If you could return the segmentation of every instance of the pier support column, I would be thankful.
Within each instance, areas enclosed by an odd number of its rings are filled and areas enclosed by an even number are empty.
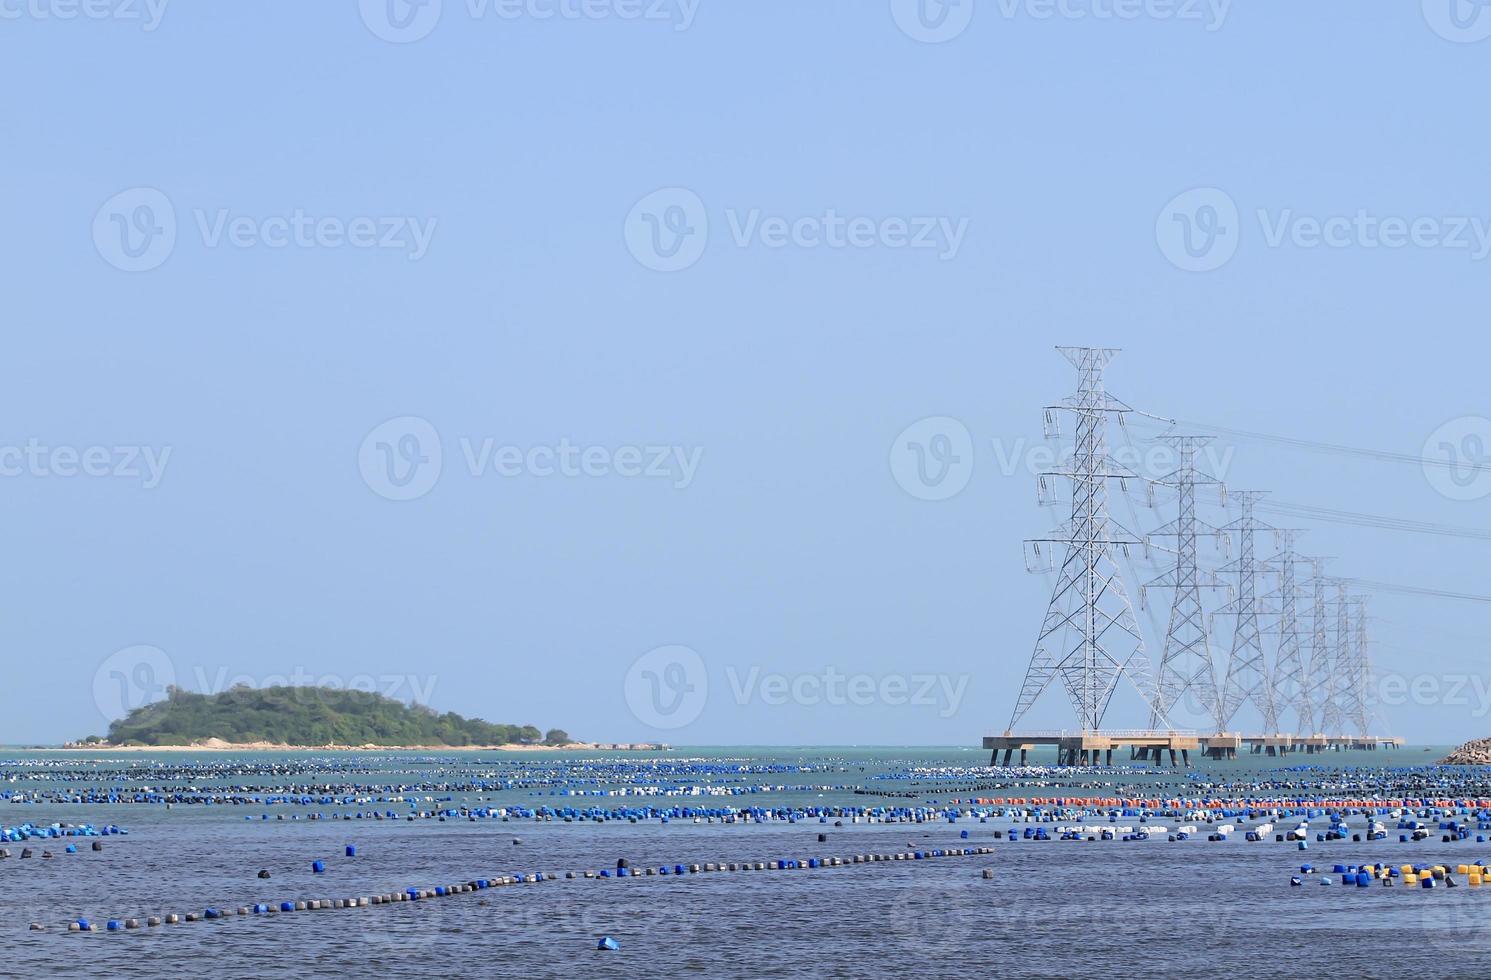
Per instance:
[[[1170,763],[1172,767],[1177,765],[1176,751],[1173,747],[1169,749]]]
[[[1027,763],[1027,749],[1022,747],[1020,750],[1020,764],[1023,768]]]
[[[1181,752],[1182,759],[1186,768],[1190,768],[1191,764],[1189,760],[1188,750],[1183,748]]]
[[[1106,765],[1111,767],[1113,763],[1112,756],[1113,750],[1110,748],[1106,750]]]

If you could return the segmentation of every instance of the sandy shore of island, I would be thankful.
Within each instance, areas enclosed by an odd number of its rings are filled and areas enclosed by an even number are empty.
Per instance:
[[[457,746],[439,745],[378,745],[374,744],[350,745],[331,744],[319,746],[294,745],[267,742],[233,743],[214,738],[197,741],[188,745],[142,745],[70,744],[58,747],[41,746],[31,747],[38,750],[92,753],[248,752],[428,752],[435,753],[499,751],[510,752],[607,751],[660,751],[663,747],[657,744],[629,743],[595,743],[573,742],[557,745],[532,745],[517,743]]]

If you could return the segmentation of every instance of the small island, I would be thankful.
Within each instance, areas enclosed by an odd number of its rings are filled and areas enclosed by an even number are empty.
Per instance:
[[[112,723],[106,736],[92,735],[67,747],[85,749],[199,749],[203,750],[352,749],[494,749],[517,750],[560,749],[659,749],[663,746],[574,742],[564,729],[552,728],[545,732],[532,725],[501,724],[401,702],[373,692],[326,687],[280,686],[257,688],[241,685],[216,694],[200,694],[172,686],[164,699],[132,710],[127,716]]]

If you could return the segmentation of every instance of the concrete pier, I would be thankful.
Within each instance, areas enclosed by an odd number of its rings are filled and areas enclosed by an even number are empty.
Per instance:
[[[1114,749],[1130,748],[1130,758],[1152,758],[1163,765],[1163,754],[1167,752],[1171,765],[1190,765],[1190,751],[1200,750],[1200,741],[1194,732],[1135,730],[1105,730],[1101,731],[1040,731],[1020,733],[1008,732],[983,737],[983,748],[991,750],[990,765],[1011,765],[1014,752],[1019,751],[1019,765],[1027,764],[1029,749],[1041,746],[1056,746],[1059,766],[1112,765]]]
[[[1380,748],[1396,748],[1404,745],[1404,739],[1390,736],[1304,735],[1282,733],[1251,735],[1226,732],[1201,736],[1202,750],[1207,757],[1215,759],[1236,758],[1243,750],[1250,754],[1260,754],[1272,757],[1301,752],[1312,754],[1328,751],[1374,751]]]
[[[1283,733],[1252,735],[1222,732],[1208,735],[1172,730],[1129,730],[1005,732],[983,737],[983,748],[991,750],[990,765],[1014,765],[1014,753],[1018,750],[1018,765],[1027,765],[1029,749],[1044,746],[1056,746],[1059,766],[1113,765],[1113,749],[1129,748],[1129,759],[1160,765],[1190,766],[1192,750],[1212,759],[1234,759],[1243,752],[1274,757],[1301,752],[1312,754],[1328,751],[1372,751],[1403,746],[1403,738],[1384,736],[1354,736],[1298,735]]]

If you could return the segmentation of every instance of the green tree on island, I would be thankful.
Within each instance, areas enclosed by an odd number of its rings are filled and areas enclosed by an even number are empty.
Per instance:
[[[197,694],[172,686],[165,699],[136,709],[109,727],[108,742],[121,745],[186,745],[213,738],[235,743],[258,742],[293,745],[419,745],[464,746],[546,742],[557,744],[569,741],[568,734],[553,728],[546,737],[536,726],[492,723],[479,718],[466,718],[453,712],[440,713],[423,705],[408,705],[372,692],[318,687],[283,686],[256,688],[240,685],[214,695]]]

